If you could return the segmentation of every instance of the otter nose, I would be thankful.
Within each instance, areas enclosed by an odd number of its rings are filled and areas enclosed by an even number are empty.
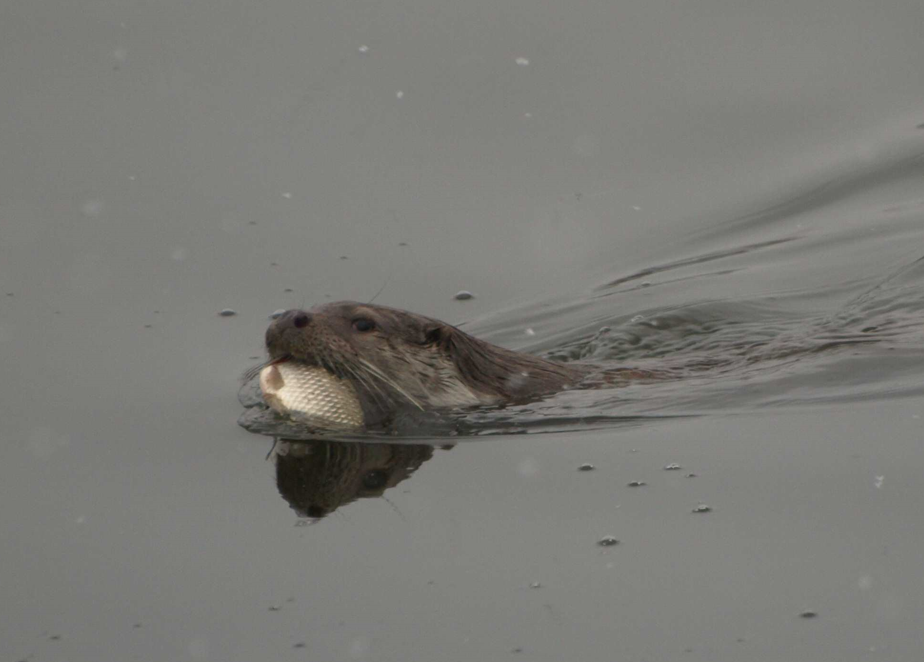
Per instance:
[[[310,323],[312,318],[310,314],[304,311],[296,311],[292,319],[292,323],[295,327],[300,329],[306,327]]]

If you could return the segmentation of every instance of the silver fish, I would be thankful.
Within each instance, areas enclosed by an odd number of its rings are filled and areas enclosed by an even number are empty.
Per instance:
[[[293,417],[310,425],[327,429],[349,429],[363,427],[364,417],[355,389],[349,382],[341,379],[324,369],[290,361],[285,361],[265,366],[258,377],[265,402],[276,411]]]

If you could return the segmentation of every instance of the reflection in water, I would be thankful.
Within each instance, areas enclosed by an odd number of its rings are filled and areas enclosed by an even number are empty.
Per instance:
[[[325,440],[297,441],[284,439],[278,441],[273,452],[276,468],[277,486],[280,494],[300,517],[315,519],[323,518],[340,507],[362,498],[381,497],[387,489],[394,487],[411,476],[418,467],[432,457],[434,447],[426,445],[407,445],[329,441]]]

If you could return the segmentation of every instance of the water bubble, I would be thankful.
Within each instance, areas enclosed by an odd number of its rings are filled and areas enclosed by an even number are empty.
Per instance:
[[[285,309],[277,309],[268,317],[271,319],[276,319],[283,315],[286,311]]]
[[[682,469],[681,465],[680,465],[676,463],[669,463],[662,468],[666,471],[677,471]]]
[[[529,65],[529,61],[527,58],[523,57],[517,57],[515,61],[517,65],[521,66],[525,66]]]
[[[646,482],[642,481],[632,481],[627,484],[628,487],[637,487],[646,486],[647,484]]]
[[[535,336],[536,332],[531,328],[526,328],[524,332],[527,336]]]
[[[283,198],[290,199],[294,196],[293,195],[291,192],[284,192],[281,194]]]
[[[98,217],[101,215],[103,208],[103,202],[99,200],[88,200],[81,206],[81,210],[84,215],[88,217]]]
[[[224,308],[226,309],[222,309],[219,313],[219,316],[225,317],[229,317],[237,315],[237,313],[235,310],[228,308]]]
[[[584,463],[584,464],[579,465],[578,470],[583,472],[596,470],[594,469],[596,468],[593,464],[589,463]]]
[[[694,513],[707,513],[712,511],[711,507],[705,504],[699,504],[691,511]]]
[[[649,281],[643,281],[640,283],[640,287],[646,288],[651,286],[653,282]],[[653,321],[652,324],[656,326],[656,321]]]
[[[272,612],[276,612],[281,611],[282,607],[279,605],[271,605],[268,607],[268,611]]]
[[[475,295],[471,291],[463,290],[458,292],[453,296],[457,300],[468,300],[473,299]]]
[[[883,485],[884,481],[884,476],[876,476],[875,479],[875,486],[877,489],[881,489]]]
[[[596,543],[602,547],[610,547],[618,545],[620,541],[613,536],[605,536]]]
[[[639,314],[631,318],[630,322],[633,323],[639,323],[645,320],[644,316]]]
[[[641,207],[639,206],[632,206],[632,209],[636,211],[641,211]]]
[[[533,589],[537,589],[542,587],[542,584],[537,581],[535,582],[530,583],[529,587]]]
[[[404,92],[400,90],[399,89],[396,93],[396,98],[398,99],[402,99],[404,96]]]
[[[359,53],[363,54],[367,54],[370,50],[368,46],[366,45],[362,45],[358,47],[358,49]]]

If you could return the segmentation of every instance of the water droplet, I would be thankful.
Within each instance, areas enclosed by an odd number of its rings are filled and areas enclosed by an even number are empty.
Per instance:
[[[711,507],[705,504],[699,504],[691,511],[694,513],[707,513],[712,511]]]
[[[610,547],[618,545],[620,541],[613,536],[605,536],[599,540],[597,544],[602,547]]]
[[[358,51],[362,54],[367,54],[370,50],[368,46],[366,45],[363,45],[359,46]]]
[[[542,587],[541,583],[537,581],[538,582],[534,582],[530,583],[529,587],[533,589],[537,589]]]
[[[596,468],[593,464],[589,463],[584,463],[579,466],[577,470],[585,472],[588,471],[592,471]]]
[[[458,292],[453,296],[457,300],[469,300],[474,298],[474,294],[469,291],[463,290]]]
[[[649,287],[653,284],[652,283],[651,281],[643,281],[640,283],[640,287],[647,288],[645,287]],[[653,322],[653,326],[657,323]]]
[[[396,98],[398,99],[402,99],[404,96],[404,92],[400,90],[399,89],[396,93]]]
[[[276,319],[282,315],[286,312],[285,309],[277,309],[270,315],[270,319]]]
[[[235,310],[228,308],[224,309],[222,309],[219,313],[220,316],[224,317],[228,317],[237,315],[237,312]]]
[[[682,469],[681,465],[680,465],[676,463],[669,463],[663,467],[664,470],[669,471],[675,471],[680,470]]]
[[[535,336],[536,332],[531,328],[525,328],[524,333],[528,336]]]
[[[529,61],[527,58],[523,57],[517,57],[515,61],[517,65],[521,66],[525,66],[529,65]]]

